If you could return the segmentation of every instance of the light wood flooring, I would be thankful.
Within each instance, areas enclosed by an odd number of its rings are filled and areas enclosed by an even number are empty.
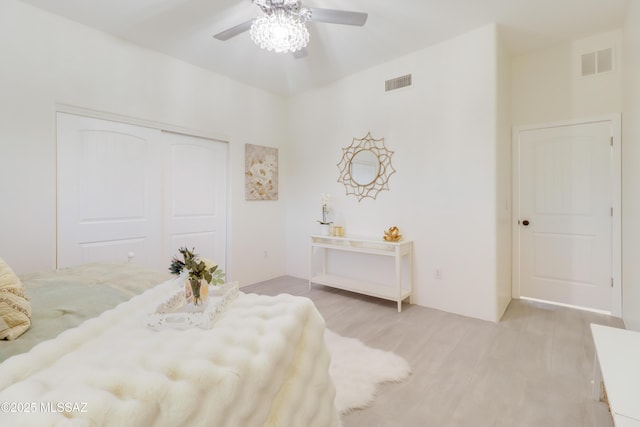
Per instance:
[[[395,302],[381,300],[314,284],[310,291],[306,280],[286,276],[242,288],[242,292],[272,295],[287,293],[310,298],[324,318],[328,328],[344,336],[358,338],[369,346],[395,352],[407,360],[414,371],[410,378],[400,383],[383,384],[375,401],[369,408],[354,411],[342,417],[345,427],[556,427],[611,427],[612,423],[605,403],[591,400],[591,381],[594,356],[594,348],[589,327],[591,323],[622,327],[620,319],[583,311],[514,299],[499,324],[488,322],[413,305],[403,304],[403,311],[398,314]]]

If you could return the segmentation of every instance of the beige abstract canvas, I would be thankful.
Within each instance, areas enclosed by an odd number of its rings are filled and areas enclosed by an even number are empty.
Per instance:
[[[274,148],[249,144],[245,144],[245,200],[278,200],[278,149]]]

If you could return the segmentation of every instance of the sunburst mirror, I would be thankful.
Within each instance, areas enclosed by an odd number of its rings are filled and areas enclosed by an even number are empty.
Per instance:
[[[337,165],[340,170],[339,182],[345,185],[346,193],[355,195],[359,201],[367,197],[375,199],[380,191],[389,189],[388,182],[390,177],[395,171],[391,163],[393,152],[387,149],[384,144],[384,139],[374,139],[369,132],[363,139],[354,138],[350,146],[342,148],[343,154],[341,161]]]

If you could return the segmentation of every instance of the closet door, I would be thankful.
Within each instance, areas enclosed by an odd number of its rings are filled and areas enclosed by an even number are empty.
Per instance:
[[[226,271],[227,143],[167,132],[155,129],[63,113],[57,113],[58,135],[58,228],[57,267],[61,268],[91,262],[124,262],[128,260],[156,269],[166,270],[180,246],[194,247],[197,253],[216,262]]]
[[[178,134],[163,132],[166,153],[165,174],[166,201],[165,205],[167,242],[165,246],[167,259],[176,254],[179,247],[195,248],[196,253],[215,262],[226,271],[226,211],[227,189],[227,143]]]
[[[58,204],[57,267],[61,268],[91,262],[125,262],[132,256],[138,263],[156,268],[163,268],[161,248],[162,241],[161,134],[160,130],[62,113],[57,113],[58,184]]]

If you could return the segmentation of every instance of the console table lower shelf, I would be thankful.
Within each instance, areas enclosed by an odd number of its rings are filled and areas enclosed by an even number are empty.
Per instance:
[[[397,289],[390,286],[386,286],[374,283],[332,275],[319,274],[311,278],[311,282],[357,293],[379,298],[398,302],[399,312],[401,309],[401,302],[411,297],[411,291],[407,289],[401,289],[399,294]]]

